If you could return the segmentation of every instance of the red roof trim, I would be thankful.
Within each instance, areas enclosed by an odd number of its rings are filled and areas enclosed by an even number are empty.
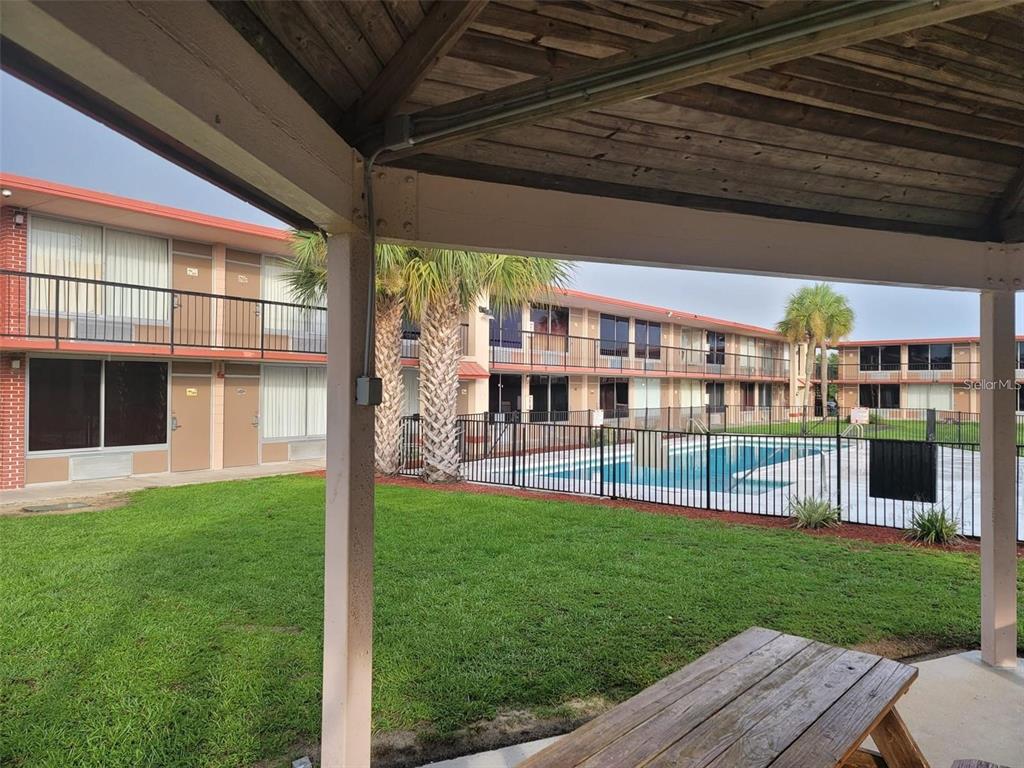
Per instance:
[[[6,173],[0,173],[0,185],[13,189],[39,193],[106,206],[134,213],[145,214],[237,233],[284,241],[288,241],[290,237],[288,230],[263,226],[172,207],[63,184]],[[12,200],[10,204],[16,204],[16,200]]]
[[[783,336],[774,330],[750,324],[745,324],[704,315],[645,304],[628,300],[596,294],[565,288],[555,288],[554,293],[560,295],[588,300],[595,300],[629,309],[648,311],[656,313],[665,314],[668,320],[674,321],[678,319],[683,319],[724,326],[738,330],[745,330],[767,335],[780,340]]]

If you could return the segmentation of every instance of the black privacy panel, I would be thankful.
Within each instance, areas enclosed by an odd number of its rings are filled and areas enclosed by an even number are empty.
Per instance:
[[[870,439],[869,493],[872,497],[932,503],[936,502],[937,470],[937,446],[933,443],[910,441]]]

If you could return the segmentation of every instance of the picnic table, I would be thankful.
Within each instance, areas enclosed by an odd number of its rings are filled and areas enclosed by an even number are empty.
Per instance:
[[[875,655],[832,646],[763,628],[751,628],[600,716],[521,763],[519,768],[611,768],[683,766],[692,768],[833,768],[844,765],[859,768],[928,768],[928,764],[893,706],[917,676],[916,668]],[[879,753],[861,749],[870,734]]]

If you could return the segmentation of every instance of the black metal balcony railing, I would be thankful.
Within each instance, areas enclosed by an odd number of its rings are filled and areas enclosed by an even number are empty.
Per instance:
[[[135,285],[99,280],[0,270],[0,336],[53,339],[57,346],[62,341],[123,343],[177,347],[204,347],[265,352],[297,352],[326,354],[327,310],[266,300]]]
[[[646,345],[633,342],[604,340],[595,338],[539,333],[524,331],[511,337],[491,340],[490,360],[492,364],[529,368],[585,369],[606,371],[610,373],[639,371],[690,374],[720,378],[761,378],[786,379],[789,375],[789,360],[785,358],[659,345]]]
[[[850,363],[829,363],[827,373],[830,380],[839,382],[888,383],[952,383],[976,380],[980,374],[980,361],[954,361],[943,364],[932,364],[928,366],[920,364],[910,364],[882,363],[874,365],[862,365],[856,362]],[[820,369],[816,366],[814,373],[814,379],[820,379]]]
[[[405,330],[401,342],[401,357],[404,359],[419,359],[420,353],[420,331],[416,330]],[[465,356],[469,354],[468,332],[468,323],[464,323],[459,326],[459,334],[460,354]]]

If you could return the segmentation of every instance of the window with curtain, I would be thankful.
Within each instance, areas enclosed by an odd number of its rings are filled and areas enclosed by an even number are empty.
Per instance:
[[[108,229],[105,236],[103,280],[145,287],[139,288],[107,287],[106,292],[105,309],[104,314],[110,317],[164,323],[169,323],[170,295],[162,290],[146,290],[150,288],[163,289],[168,288],[169,242],[165,239],[134,233]]]
[[[103,231],[101,227],[49,218],[33,214],[29,220],[28,271],[50,275],[98,280],[103,278]],[[67,315],[69,308],[83,312],[94,313],[102,311],[103,292],[99,287],[65,282],[61,284],[60,312]],[[34,277],[30,282],[29,309],[33,312],[51,312],[55,309],[56,295],[56,281]]]
[[[906,407],[911,408],[945,410],[952,410],[953,396],[951,384],[908,384],[906,390]]]
[[[267,332],[287,336],[291,343],[284,346],[289,349],[311,351],[324,349],[323,341],[326,337],[326,312],[298,306],[287,279],[288,261],[283,258],[265,255],[262,261],[260,288],[262,299],[275,303],[266,305],[261,309],[264,313],[264,326]],[[325,306],[325,302],[318,302],[319,307]]]
[[[661,324],[657,322],[652,322],[640,320],[635,320],[635,354],[637,358],[660,360],[661,356]]]
[[[326,432],[326,368],[319,367],[287,366],[265,365],[262,371],[262,412],[261,419],[264,439],[286,439],[323,436]]]

